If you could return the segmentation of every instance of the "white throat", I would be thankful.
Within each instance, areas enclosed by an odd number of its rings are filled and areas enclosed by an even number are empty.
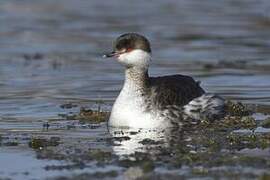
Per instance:
[[[151,54],[147,52],[140,49],[136,49],[129,52],[121,54],[118,58],[117,58],[120,63],[128,67],[132,67],[145,68],[147,69],[149,66],[151,59]]]

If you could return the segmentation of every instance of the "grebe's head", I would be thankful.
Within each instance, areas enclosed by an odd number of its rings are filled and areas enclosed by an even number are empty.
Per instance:
[[[143,36],[139,34],[135,33],[127,33],[118,37],[114,43],[112,52],[104,55],[103,57],[116,57],[118,61],[119,62],[129,68],[130,67],[148,68],[151,58],[151,49],[149,41]]]

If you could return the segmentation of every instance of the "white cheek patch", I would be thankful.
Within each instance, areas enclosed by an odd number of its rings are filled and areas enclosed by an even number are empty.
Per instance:
[[[138,66],[144,67],[148,67],[151,59],[151,57],[150,53],[144,51],[139,49],[135,49],[135,50],[126,53],[120,54],[118,58],[117,58],[119,62],[125,65]]]

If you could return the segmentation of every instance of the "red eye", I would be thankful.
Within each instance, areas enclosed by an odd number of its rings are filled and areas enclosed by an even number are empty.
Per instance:
[[[131,48],[129,48],[125,50],[127,51],[125,52],[130,52],[134,49]]]

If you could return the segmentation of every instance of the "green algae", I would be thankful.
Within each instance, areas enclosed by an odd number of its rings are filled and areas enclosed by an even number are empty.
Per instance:
[[[219,131],[221,130],[226,131],[230,130],[243,129],[254,129],[257,127],[257,123],[255,119],[251,116],[242,116],[244,117],[238,116],[231,116],[227,115],[222,119],[217,120],[213,122],[206,121],[202,121],[199,125],[196,125],[197,127],[206,128]]]
[[[137,157],[142,155],[143,154],[138,155],[138,153],[135,158],[135,160],[134,160],[127,159],[121,160],[118,162],[119,166],[127,168],[132,167],[139,167],[143,170],[141,171],[145,173],[152,172],[155,168],[155,162],[153,160],[149,159],[144,156],[143,158],[141,157]]]
[[[99,179],[116,178],[118,176],[118,172],[113,170],[112,171],[102,172],[99,171],[94,173],[83,173],[78,175],[74,175],[70,177],[62,176],[64,177],[59,176],[61,177],[54,178],[54,180],[75,180],[73,179],[80,180],[84,180],[95,179]]]
[[[194,153],[188,152],[184,154],[177,154],[174,158],[170,163],[175,167],[190,166],[202,166],[207,169],[207,168],[225,166],[235,166],[252,167],[256,168],[261,167],[268,167],[270,162],[268,158],[266,157],[255,157],[242,155],[234,153],[231,150],[231,153],[226,153],[222,154],[221,152],[200,152]]]
[[[108,118],[110,113],[108,112],[101,111],[100,109],[96,110],[89,109],[83,108],[81,108],[79,114],[74,118],[84,122],[99,123],[107,121]]]
[[[38,159],[46,159],[65,160],[73,163],[59,166],[48,166],[44,168],[47,170],[68,170],[89,168],[87,164],[92,163],[99,167],[103,167],[110,165],[124,168],[123,172],[129,172],[133,169],[139,169],[142,174],[138,179],[146,179],[154,177],[157,168],[164,167],[170,169],[177,169],[185,167],[190,167],[190,172],[188,176],[176,176],[177,178],[182,177],[224,177],[232,177],[236,176],[243,177],[248,175],[244,173],[243,174],[236,172],[212,170],[211,168],[228,167],[239,167],[268,168],[270,163],[267,157],[255,157],[241,154],[241,150],[249,149],[253,150],[270,148],[270,133],[255,133],[254,129],[261,125],[251,116],[252,112],[244,104],[230,104],[230,113],[226,115],[223,119],[212,122],[207,120],[203,121],[199,124],[182,128],[178,128],[170,133],[167,141],[142,136],[138,143],[147,150],[142,152],[136,151],[131,154],[121,157],[117,156],[114,152],[103,147],[98,148],[94,145],[87,145],[87,141],[79,140],[76,145],[61,141],[58,137],[51,138],[46,136],[42,137],[34,137],[29,141],[29,146],[35,150]],[[126,142],[132,141],[134,136],[140,135],[141,131],[136,131],[132,130],[125,133],[124,131],[114,132],[112,136],[97,138],[96,143],[104,143],[112,147],[121,145]],[[106,113],[106,117],[109,113],[95,110],[82,108],[78,114],[71,114],[73,119],[92,124],[98,124],[106,120],[105,116],[100,115],[100,113]],[[81,174],[70,177],[65,177],[66,179],[79,178],[86,179],[94,175],[103,178],[112,178],[116,177],[122,173],[114,170],[111,175],[102,172]],[[240,129],[247,130],[246,134],[234,131]],[[258,178],[259,176],[251,173],[249,175]],[[170,176],[164,176],[164,180]],[[73,131],[72,127],[69,131]]]
[[[259,177],[259,180],[269,180],[270,178],[270,173],[268,174],[267,173],[263,174],[263,175]]]
[[[67,113],[59,114],[57,115],[66,120],[79,120],[80,122],[87,123],[91,123],[98,124],[102,122],[106,122],[108,120],[110,113],[110,112],[101,111],[99,110],[95,110],[88,108],[81,107],[79,112],[77,113]]]
[[[104,105],[106,103],[102,100],[95,100],[93,106],[96,106],[96,108],[92,108],[80,107],[79,112],[73,110],[71,110],[75,108],[78,109],[79,107],[79,105],[75,104],[70,102],[66,103],[60,105],[60,108],[68,110],[70,110],[70,112],[57,114],[57,115],[66,120],[79,120],[80,122],[87,123],[94,123],[96,124],[107,121],[109,117],[110,113],[111,112],[103,111],[102,109],[102,105]]]
[[[262,121],[260,125],[265,128],[270,128],[270,118],[265,119],[264,121]]]
[[[244,116],[248,116],[252,114],[253,112],[249,109],[243,104],[239,102],[235,102],[237,103],[231,101],[227,101],[226,104],[226,110],[228,115],[231,116],[240,116],[240,117]]]
[[[221,127],[223,126],[225,128],[244,129],[253,129],[257,127],[256,121],[255,118],[254,118],[250,116],[238,117],[240,116],[227,116],[217,124],[221,125],[219,126]]]
[[[231,148],[239,150],[246,148],[252,149],[257,148],[261,149],[265,149],[270,147],[270,138],[269,134],[257,134],[253,133],[245,135],[237,134],[231,133],[233,134],[231,134],[227,136],[227,139],[230,144]]]
[[[106,103],[102,100],[96,100],[95,103],[97,107],[96,109],[87,108],[83,107],[80,108],[79,114],[76,115],[76,119],[77,119],[83,122],[97,123],[106,122],[108,120],[110,113],[102,110],[102,105],[103,105]]]
[[[195,175],[207,175],[209,172],[210,171],[206,168],[199,166],[200,167],[196,167],[192,168],[192,169],[191,173]]]
[[[203,119],[199,122],[192,125],[189,121],[185,122],[183,127],[187,129],[192,127],[193,128],[205,128],[214,130],[218,131],[222,130],[225,131],[239,129],[254,129],[257,127],[257,123],[255,118],[251,116],[255,113],[248,107],[248,106],[241,103],[237,103],[230,101],[226,101],[225,110],[225,116],[222,118],[212,120],[208,119]]]
[[[34,138],[36,137],[32,138],[30,142],[29,143],[29,147],[33,148],[34,149],[40,149],[50,146],[58,146],[60,143],[60,138],[58,137],[51,137],[50,139],[40,138]]]
[[[256,111],[256,113],[261,113],[265,115],[270,115],[270,106],[266,105],[253,105],[253,109],[257,110]]]
[[[225,131],[233,129],[254,129],[257,127],[257,123],[254,117],[252,117],[253,111],[251,110],[245,105],[241,103],[235,103],[231,101],[227,101],[225,109],[226,113],[225,117],[214,121],[211,121],[207,119],[203,120],[198,126],[204,128],[208,128],[216,130],[225,130]]]
[[[265,149],[270,148],[270,137],[269,133],[256,133],[252,132],[246,133],[237,133],[230,129],[226,130],[213,127],[209,128],[202,128],[202,126],[175,132],[171,135],[170,146],[164,147],[162,141],[158,141],[147,138],[142,139],[139,143],[147,147],[147,152],[139,152],[135,151],[134,153],[123,157],[121,159],[112,152],[101,148],[93,148],[85,149],[83,147],[76,147],[77,150],[67,153],[59,151],[56,146],[52,146],[38,150],[39,158],[70,160],[73,164],[69,166],[56,166],[46,167],[50,170],[59,169],[77,169],[87,168],[87,163],[92,162],[101,167],[108,165],[112,165],[125,168],[124,175],[129,174],[132,168],[139,169],[143,173],[138,179],[145,179],[152,178],[156,172],[154,170],[158,167],[167,167],[172,169],[186,167],[190,167],[190,172],[188,177],[226,177],[230,178],[235,176],[239,177],[252,176],[257,179],[259,176],[252,173],[248,174],[239,172],[231,172],[228,170],[214,170],[211,168],[225,167],[238,167],[266,168],[270,166],[270,161],[265,157],[260,157],[244,155],[240,153],[242,149],[256,149],[254,148]],[[124,140],[118,142],[124,142],[132,139],[132,135],[136,135],[140,133],[126,133],[122,132],[122,136]],[[102,173],[96,176],[102,178],[113,178],[119,175],[115,170],[115,176]],[[96,173],[90,174],[80,174],[73,177],[82,177],[86,179]],[[109,137],[102,140],[109,143],[118,140],[113,138]],[[66,150],[70,147],[66,145]],[[65,149],[65,146],[61,148],[59,149]],[[83,144],[83,140],[79,143]]]
[[[63,152],[59,152],[55,149],[51,147],[46,147],[48,148],[43,148],[35,149],[36,151],[36,158],[39,159],[45,159],[62,160],[68,160],[71,158],[65,154],[61,153]]]
[[[90,159],[95,160],[99,162],[108,162],[112,160],[112,153],[108,151],[104,151],[100,149],[89,149],[88,153],[88,157],[89,155]]]
[[[144,173],[152,172],[155,168],[155,165],[153,161],[147,161],[142,164],[142,169]]]

